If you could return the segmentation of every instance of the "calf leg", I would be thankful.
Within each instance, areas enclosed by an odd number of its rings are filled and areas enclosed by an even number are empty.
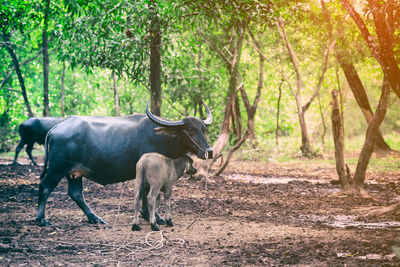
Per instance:
[[[142,191],[140,195],[141,197],[142,203],[142,207],[141,214],[144,219],[148,221],[149,221],[149,213],[147,200],[147,196],[149,191],[144,188],[141,188],[140,191]]]
[[[58,173],[54,174],[49,172],[41,181],[39,187],[39,192],[38,205],[36,217],[36,221],[38,222],[40,226],[44,226],[51,225],[49,221],[45,219],[45,208],[47,201],[48,198],[51,193],[58,184],[61,179],[64,175],[65,174]]]
[[[169,226],[174,226],[174,224],[172,220],[171,213],[171,202],[172,188],[168,189],[164,192],[164,198],[166,213],[165,217],[166,219],[166,224]]]
[[[17,161],[18,156],[20,152],[24,146],[25,144],[22,138],[21,139],[18,144],[16,148],[15,156],[12,164],[18,164]]]
[[[106,224],[106,223],[102,218],[95,215],[85,201],[83,194],[83,191],[82,178],[69,178],[68,176],[68,180],[69,188],[68,193],[69,195],[81,209],[85,214],[88,217],[89,223],[98,224],[96,223],[102,224]]]
[[[142,179],[137,177],[135,181],[135,197],[134,216],[132,230],[133,231],[140,231],[141,229],[139,225],[139,215],[141,200],[143,193],[143,189],[141,188],[142,180]]]
[[[147,199],[148,191],[146,191],[141,194],[142,198],[142,216],[145,220],[149,221],[149,213]],[[165,225],[166,223],[164,218],[158,213],[158,208],[155,213],[156,221],[157,219],[157,224],[161,225]]]
[[[147,196],[150,219],[151,229],[154,231],[158,231],[160,230],[157,224],[155,214],[156,207],[156,203],[159,192],[159,188],[151,187],[149,192]]]
[[[26,149],[26,151],[30,159],[33,164],[33,165],[37,166],[37,164],[33,158],[32,153],[33,148],[34,144],[35,143],[28,143]]]
[[[160,197],[161,199],[160,192],[157,197],[156,204],[156,210],[155,215],[157,223],[157,224],[161,225],[165,225],[166,223],[165,219],[159,214],[159,211]]]

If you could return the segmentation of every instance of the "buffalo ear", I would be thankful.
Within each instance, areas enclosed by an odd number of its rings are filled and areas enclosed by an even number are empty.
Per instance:
[[[157,127],[153,129],[156,134],[165,134],[174,136],[178,136],[179,132],[178,129],[173,128],[161,127]]]

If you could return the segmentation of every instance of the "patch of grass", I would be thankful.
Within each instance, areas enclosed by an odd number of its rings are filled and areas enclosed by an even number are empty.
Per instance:
[[[34,157],[37,156],[44,156],[44,147],[40,145],[36,144],[35,144],[32,154]],[[12,157],[12,159],[15,155],[15,147],[17,146],[15,146],[10,150],[12,151],[0,153],[0,157]],[[19,157],[28,157],[28,156],[25,149],[27,148],[25,147],[23,148],[19,154]]]
[[[400,133],[396,132],[393,132],[389,134],[385,134],[384,139],[385,137],[385,140],[388,144],[393,150],[399,150],[400,152]]]
[[[386,156],[388,157],[380,158],[372,158],[370,162],[369,167],[370,170],[383,171],[399,171],[400,167],[400,157]]]
[[[260,139],[247,141],[240,150],[235,153],[234,158],[246,161],[273,162],[277,162],[295,164],[301,164],[328,165],[335,166],[334,149],[333,140],[326,138],[325,145],[320,144],[313,144],[313,149],[318,152],[319,156],[309,159],[302,157],[300,150],[300,137],[281,137],[279,140],[279,146],[277,146],[274,137],[261,140]],[[387,155],[383,157],[379,155],[373,154],[367,170],[380,171],[399,171],[400,167],[400,156]],[[349,166],[353,175],[358,162],[358,157],[364,141],[364,136],[358,136],[353,138],[348,138],[345,143],[346,146],[345,161]],[[400,150],[400,137],[394,136],[384,136],[393,149]],[[394,142],[393,140],[399,140]]]

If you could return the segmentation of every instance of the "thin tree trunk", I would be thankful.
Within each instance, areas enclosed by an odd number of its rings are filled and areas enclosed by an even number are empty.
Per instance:
[[[341,87],[339,74],[338,72],[338,68],[336,68],[336,74],[337,86],[337,90],[339,94],[340,113],[341,118],[342,122],[345,122],[344,121],[344,101],[343,92]],[[342,127],[343,137],[345,132],[344,123],[342,125]],[[345,140],[344,143],[345,145]]]
[[[25,60],[19,64],[20,67],[24,65],[33,61],[34,60],[36,60],[39,55],[42,54],[42,47],[37,53],[36,55],[32,57]],[[4,85],[11,76],[14,70],[15,70],[15,66],[13,66],[11,70],[6,74],[4,79],[0,82],[0,88],[4,86]]]
[[[48,22],[50,6],[50,0],[45,0],[45,4],[46,4],[44,12],[44,23],[42,35],[43,57],[43,100],[44,106],[43,115],[46,117],[51,116],[50,114],[49,101],[49,64],[48,43],[48,38],[47,34],[48,26]]]
[[[282,91],[281,87],[283,83],[284,80],[282,79],[280,83],[279,88],[278,87],[279,92],[277,104],[276,124],[276,133],[275,137],[276,141],[276,145],[279,146],[279,131],[280,127],[279,124],[280,110],[280,106]]]
[[[17,74],[21,89],[21,92],[23,96],[25,105],[27,109],[29,118],[30,117],[34,117],[27,95],[26,89],[24,81],[20,67],[17,57],[9,39],[9,37],[3,28],[3,38],[5,42],[5,46],[11,57]]]
[[[318,92],[318,102],[320,114],[323,128],[323,133],[322,131],[321,139],[323,146],[325,146],[325,142],[324,138],[325,140],[326,129],[326,125],[323,112],[322,109],[321,101],[320,99],[320,95]]]
[[[152,1],[153,16],[150,30],[151,40],[150,70],[151,104],[151,109],[152,113],[156,115],[161,116],[161,108],[162,102],[161,93],[161,33],[159,20],[157,16],[158,14],[156,4]]]
[[[243,86],[240,89],[242,97],[243,102],[246,109],[247,115],[247,128],[249,131],[249,138],[251,139],[255,139],[255,118],[256,112],[260,98],[264,80],[264,59],[263,55],[259,54],[259,78],[258,82],[257,91],[253,104],[251,105],[246,92]]]
[[[303,156],[308,157],[308,158],[312,157],[312,153],[313,153],[311,148],[310,141],[308,135],[307,127],[305,119],[305,115],[301,108],[298,108],[298,117],[301,130],[301,146],[300,148],[302,152]]]
[[[363,85],[353,64],[348,60],[346,60],[346,57],[339,52],[335,55],[338,60],[344,73],[348,83],[359,106],[366,120],[367,124],[371,122],[373,115],[372,109],[369,102],[365,89]],[[392,150],[389,146],[385,141],[380,130],[379,129],[377,133],[376,140],[375,149],[380,150]]]
[[[220,175],[225,169],[227,167],[234,152],[238,150],[248,138],[255,138],[254,122],[255,118],[256,111],[259,103],[262,89],[264,80],[264,56],[259,52],[260,61],[259,68],[259,79],[258,83],[256,96],[255,96],[253,104],[250,104],[249,99],[242,83],[239,87],[244,105],[246,109],[247,117],[247,128],[244,134],[232,148],[231,148],[225,161],[219,169],[217,170],[216,175]],[[259,47],[257,40],[255,44]],[[254,35],[252,40],[255,40]],[[252,35],[251,31],[248,32]]]
[[[235,137],[235,142],[233,143],[236,143],[241,139],[242,135],[242,119],[239,102],[238,99],[238,92],[236,92],[235,95],[235,100],[233,103],[234,106],[232,110],[232,120],[233,130]],[[244,86],[238,86],[241,88]]]
[[[239,68],[241,55],[244,36],[244,32],[240,27],[236,36],[236,43],[231,63],[231,67],[228,91],[225,102],[224,117],[222,126],[217,140],[213,147],[214,157],[217,159],[222,150],[225,146],[228,140],[229,134],[231,127],[231,121],[232,111],[234,104],[238,80],[239,78]]]
[[[298,117],[301,130],[301,143],[302,141],[301,149],[303,156],[308,157],[312,157],[313,153],[311,148],[310,141],[308,135],[306,123],[305,118],[305,113],[317,95],[322,85],[327,68],[330,53],[334,46],[337,41],[332,41],[329,45],[327,49],[322,67],[322,71],[317,84],[314,88],[313,93],[308,102],[303,105],[301,97],[301,93],[303,90],[303,84],[301,76],[297,57],[288,39],[284,22],[280,17],[276,24],[278,31],[281,37],[284,42],[294,69],[296,76],[296,91],[290,86],[289,86],[296,101]]]
[[[343,129],[342,131],[343,126],[343,122],[341,117],[337,91],[334,90],[331,92],[332,96],[332,112],[331,116],[332,124],[332,133],[334,141],[335,147],[335,153],[336,169],[339,179],[344,190],[348,192],[351,188],[350,187],[351,181],[348,181],[346,174],[345,168],[344,155],[344,142]]]
[[[119,100],[117,84],[117,78],[114,70],[112,73],[113,83],[114,99],[115,116],[119,116]]]
[[[65,77],[66,65],[64,60],[63,63],[63,67],[61,77],[61,101],[60,99],[61,105],[61,109],[62,117],[65,117],[65,109],[64,105],[65,97],[65,86],[64,81]]]
[[[387,77],[385,74],[382,86],[382,91],[378,106],[374,115],[371,121],[368,126],[364,144],[361,152],[359,158],[354,178],[356,188],[362,195],[364,191],[363,185],[365,178],[366,171],[372,154],[376,139],[377,134],[380,126],[384,119],[387,110],[387,106],[388,98],[390,91],[390,85]]]

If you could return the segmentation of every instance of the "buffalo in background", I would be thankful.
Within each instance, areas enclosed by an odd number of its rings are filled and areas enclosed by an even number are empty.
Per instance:
[[[45,141],[46,136],[49,130],[62,121],[65,118],[49,117],[43,118],[30,118],[26,120],[19,126],[19,130],[20,140],[16,148],[15,156],[12,164],[18,164],[17,159],[20,152],[26,144],[26,151],[33,165],[37,165],[32,155],[32,151],[35,143],[43,145]]]

